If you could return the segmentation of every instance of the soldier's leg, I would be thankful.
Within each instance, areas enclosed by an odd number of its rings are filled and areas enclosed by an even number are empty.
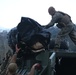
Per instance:
[[[71,31],[71,27],[63,27],[59,33],[58,34],[55,41],[56,47],[60,47],[60,44],[62,40],[65,40],[65,38]]]
[[[63,40],[61,41],[60,42],[60,47],[56,49],[59,49],[57,50],[61,49],[68,50],[69,49],[69,45],[67,41]],[[51,39],[50,41],[49,48],[50,49],[55,49],[55,39]]]
[[[69,34],[69,35],[71,39],[74,43],[76,46],[76,30],[73,29]]]
[[[55,48],[60,48],[60,44],[61,40],[60,36],[58,35],[55,40]]]
[[[60,44],[62,39],[63,39],[63,28],[58,34],[56,38],[55,39],[55,48],[60,48]]]

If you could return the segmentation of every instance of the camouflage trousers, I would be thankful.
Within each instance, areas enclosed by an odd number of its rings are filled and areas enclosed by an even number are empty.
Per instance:
[[[63,28],[62,28],[60,32],[58,34],[55,40],[55,43],[56,47],[60,47],[61,40],[65,40],[65,38],[68,34],[69,36],[76,46],[76,31],[74,26],[67,26]]]
[[[76,30],[72,30],[69,34],[69,36],[75,45],[76,45]]]

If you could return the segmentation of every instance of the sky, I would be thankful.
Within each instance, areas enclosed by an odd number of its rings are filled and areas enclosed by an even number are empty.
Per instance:
[[[49,23],[51,19],[51,17],[48,13],[48,8],[51,6],[56,7],[54,8],[58,11],[61,11],[66,13],[70,15],[72,19],[72,20],[76,25],[76,8],[75,10],[76,4],[76,0],[0,0],[0,27],[3,28],[12,28],[16,26],[17,26],[20,21],[22,16],[27,17],[29,17],[35,20],[42,25],[45,25]]]

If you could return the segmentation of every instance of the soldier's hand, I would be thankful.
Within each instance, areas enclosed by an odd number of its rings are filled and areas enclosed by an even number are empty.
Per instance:
[[[35,67],[39,65],[39,63],[35,63],[32,67],[33,69],[37,68]]]
[[[16,53],[18,53],[21,49],[20,47],[19,49],[16,43]]]

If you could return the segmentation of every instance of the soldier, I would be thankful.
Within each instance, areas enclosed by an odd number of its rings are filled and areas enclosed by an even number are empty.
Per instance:
[[[63,16],[68,15],[70,19],[71,22],[71,17],[67,14],[63,12],[59,11],[56,11],[54,7],[49,7],[48,12],[52,17],[52,19],[49,24],[46,25],[46,28],[48,28],[52,26],[54,26],[55,22],[56,23],[60,24],[60,27],[62,27],[60,22]],[[62,25],[63,25],[63,24],[62,23]]]
[[[54,7],[50,7],[48,10],[49,14],[53,17],[52,18],[51,22],[47,25],[46,24],[45,28],[50,28],[48,27],[54,26],[55,22],[56,23],[58,24],[56,26],[62,30],[58,33],[55,43],[57,45],[54,47],[60,47],[60,42],[64,36],[69,35],[73,42],[76,44],[76,39],[75,41],[76,35],[76,33],[74,27],[75,25],[72,23],[71,18],[68,14],[58,11],[56,11]]]
[[[16,63],[17,55],[20,49],[20,48],[17,47],[17,43],[16,45],[16,51],[12,57],[7,68],[6,75],[19,75],[21,74],[16,74],[17,69],[18,67]],[[35,67],[39,66],[38,62],[37,64],[36,62],[32,67],[30,71],[27,75],[34,75],[35,69]]]

